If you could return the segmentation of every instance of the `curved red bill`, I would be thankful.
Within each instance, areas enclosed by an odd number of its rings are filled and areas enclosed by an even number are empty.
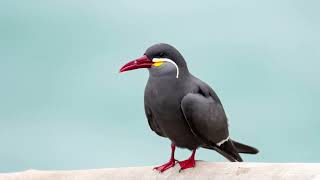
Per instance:
[[[129,62],[122,67],[121,66],[120,72],[124,72],[126,71],[142,68],[149,68],[151,67],[153,63],[152,60],[151,60],[145,55],[135,60]]]

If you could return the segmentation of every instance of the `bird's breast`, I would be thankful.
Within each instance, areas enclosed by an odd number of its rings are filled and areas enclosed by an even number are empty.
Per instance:
[[[174,111],[178,109],[180,109],[180,103],[186,92],[184,92],[184,88],[180,85],[176,83],[161,83],[153,82],[148,85],[147,86],[145,92],[145,99],[152,107],[153,108],[161,110],[166,110],[166,112],[170,111]]]
[[[154,81],[150,82],[150,78],[145,90],[145,102],[152,112],[152,117],[164,134],[175,143],[177,146],[190,148],[198,146],[198,142],[190,130],[189,126],[184,118],[181,108],[181,100],[190,90],[182,84],[179,84],[179,82],[160,82]]]

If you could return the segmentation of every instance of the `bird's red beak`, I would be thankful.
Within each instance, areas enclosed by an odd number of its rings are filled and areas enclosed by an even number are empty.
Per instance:
[[[152,60],[151,60],[145,55],[135,60],[129,62],[122,67],[121,66],[120,72],[124,72],[126,71],[142,68],[149,68],[151,67],[153,63]]]

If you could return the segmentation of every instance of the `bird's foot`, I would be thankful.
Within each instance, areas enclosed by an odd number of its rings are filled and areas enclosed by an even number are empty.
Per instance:
[[[163,172],[172,167],[174,167],[174,166],[176,162],[176,160],[174,159],[169,159],[171,160],[167,163],[160,166],[153,168],[156,170],[160,172]]]
[[[183,170],[190,168],[194,168],[195,166],[195,162],[194,158],[189,158],[189,159],[182,161],[180,161],[178,162],[181,168],[179,171],[180,172]]]

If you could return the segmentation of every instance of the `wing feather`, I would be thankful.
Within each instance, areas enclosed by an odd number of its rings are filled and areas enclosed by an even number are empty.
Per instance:
[[[193,134],[197,137],[204,143],[203,147],[216,150],[219,153],[231,161],[242,161],[242,160],[231,140],[229,139],[228,124],[226,115],[219,99],[212,89],[209,87],[204,86],[199,88],[200,93],[189,93],[185,96],[183,98],[181,102],[181,108],[185,118]]]

